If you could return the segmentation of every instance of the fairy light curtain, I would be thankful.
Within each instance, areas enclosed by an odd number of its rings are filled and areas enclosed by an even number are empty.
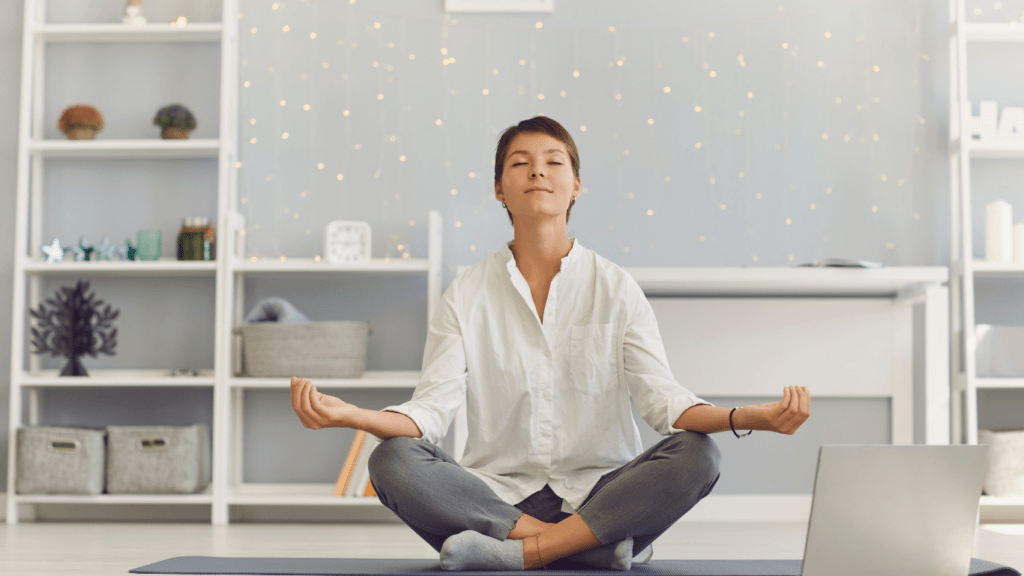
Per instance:
[[[568,127],[581,152],[584,193],[574,206],[567,233],[622,266],[785,266],[828,257],[867,259],[892,265],[936,263],[947,250],[948,186],[945,159],[945,97],[946,3],[878,0],[782,3],[731,2],[721,7],[659,2],[647,17],[642,3],[625,19],[620,1],[558,0],[553,14],[444,14],[440,2],[370,2],[366,0],[243,0],[239,16],[241,34],[239,199],[247,221],[247,258],[322,257],[324,228],[332,219],[361,220],[372,224],[375,258],[426,257],[427,211],[439,210],[443,216],[446,280],[460,264],[474,264],[513,237],[507,216],[493,195],[493,153],[500,130],[522,119],[545,113]]]

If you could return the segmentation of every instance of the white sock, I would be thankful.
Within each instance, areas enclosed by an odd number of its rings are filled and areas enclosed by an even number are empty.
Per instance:
[[[569,556],[567,559],[599,569],[630,570],[633,557],[633,540],[631,536],[623,540],[603,545]]]
[[[523,545],[521,540],[498,540],[471,530],[467,530],[447,538],[443,544],[440,554],[441,568],[448,571],[479,570],[524,570]]]

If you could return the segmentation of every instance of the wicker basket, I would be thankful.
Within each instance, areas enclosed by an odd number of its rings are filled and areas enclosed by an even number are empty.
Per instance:
[[[259,323],[247,324],[234,329],[234,333],[241,336],[241,343],[236,342],[242,352],[242,357],[236,372],[251,377],[309,377],[360,378],[364,372],[368,337],[372,330],[372,324],[368,322],[345,321],[289,323]]]
[[[1024,496],[1024,430],[991,430],[981,429],[978,435],[979,444],[988,444],[988,464],[983,487],[985,494],[998,497],[1019,497]]]

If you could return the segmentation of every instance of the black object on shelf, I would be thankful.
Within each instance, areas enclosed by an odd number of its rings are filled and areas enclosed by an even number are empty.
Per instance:
[[[96,357],[98,353],[115,355],[117,329],[112,326],[112,322],[119,314],[119,310],[112,310],[109,304],[101,311],[100,307],[105,301],[95,299],[95,293],[85,294],[89,286],[89,281],[78,280],[74,288],[64,286],[51,298],[40,304],[38,311],[29,309],[29,313],[38,320],[40,326],[31,328],[34,353],[49,353],[54,356],[61,356],[69,359],[59,375],[64,376],[88,376],[87,372],[78,358],[86,354]]]

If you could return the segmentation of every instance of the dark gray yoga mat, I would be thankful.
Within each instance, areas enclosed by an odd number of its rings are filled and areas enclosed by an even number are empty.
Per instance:
[[[413,576],[433,576],[458,574],[462,576],[506,576],[515,574],[522,576],[522,572],[500,571],[466,571],[455,573],[441,570],[438,560],[337,558],[243,558],[196,556],[182,556],[168,559],[130,570],[131,573],[150,574],[199,574],[298,575],[321,576],[337,575],[354,576],[402,575]],[[668,576],[799,576],[803,560],[653,560],[645,564],[636,564],[627,572],[588,568],[569,562],[563,562],[564,569],[530,570],[530,576],[582,576],[596,573],[617,574],[638,574]],[[969,576],[1022,576],[1018,570],[993,562],[972,558]]]

